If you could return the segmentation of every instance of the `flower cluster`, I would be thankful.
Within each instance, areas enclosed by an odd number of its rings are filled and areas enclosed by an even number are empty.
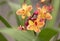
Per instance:
[[[31,5],[27,6],[27,4],[23,4],[21,9],[17,10],[16,14],[17,12],[17,15],[21,15],[23,20],[24,19],[25,19],[26,15],[28,17],[26,21],[25,21],[25,25],[23,26],[19,25],[21,26],[17,28],[20,30],[31,30],[36,32],[40,32],[42,27],[45,25],[45,21],[47,20],[51,20],[52,18],[51,14],[50,13],[52,10],[52,6],[50,4],[49,6],[45,5],[41,7],[40,6],[36,6],[36,12],[35,10],[31,16],[30,11],[32,10],[32,6]],[[41,0],[41,2],[44,2],[46,0]]]

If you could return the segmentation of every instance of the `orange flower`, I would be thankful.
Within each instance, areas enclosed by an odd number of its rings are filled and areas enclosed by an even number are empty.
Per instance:
[[[51,20],[52,18],[51,14],[49,13],[47,7],[45,6],[41,7],[43,8],[37,7],[37,10],[38,14],[36,20],[32,21],[34,20],[29,20],[28,24],[29,23],[28,27],[27,25],[27,30],[32,30],[36,32],[40,32],[42,27],[45,25],[46,18],[47,20]]]
[[[44,25],[44,22],[38,22],[37,20],[33,22],[34,21],[29,20],[29,25],[27,26],[27,30],[32,30],[36,32],[40,32],[41,31],[41,27],[45,26]]]
[[[23,4],[21,9],[17,10],[16,14],[19,15],[21,15],[23,20],[24,19],[25,19],[26,16],[29,16],[27,17],[31,16],[30,11],[32,10],[32,6],[31,5],[27,6],[27,4]]]
[[[41,7],[43,8],[38,7],[37,9],[38,13],[38,17],[36,18],[40,19],[40,18],[44,19],[51,20],[52,18],[51,14],[49,13],[47,8],[46,7],[46,6]]]

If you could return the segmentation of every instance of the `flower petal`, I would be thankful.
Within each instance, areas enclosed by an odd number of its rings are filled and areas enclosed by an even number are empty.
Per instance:
[[[45,0],[41,0],[41,2],[45,2]]]
[[[26,16],[22,15],[22,19],[25,19],[25,17]]]
[[[27,9],[29,11],[31,11],[32,10],[32,6],[30,4]]]
[[[39,22],[38,25],[39,28],[41,28],[46,24],[43,22]]]
[[[29,25],[34,25],[33,21],[29,20]]]
[[[39,32],[42,31],[38,28],[35,28],[34,30],[35,32]]]
[[[24,9],[20,9],[18,10],[17,10],[16,14],[19,15],[25,14],[25,10]]]
[[[24,3],[22,6],[22,8],[26,10],[27,8],[27,4]]]
[[[29,12],[27,12],[27,16],[30,17],[31,15],[31,13]]]
[[[51,14],[49,13],[46,14],[46,19],[49,20],[53,19],[52,18]]]
[[[28,25],[27,28],[27,30],[34,30],[34,26],[32,25]]]

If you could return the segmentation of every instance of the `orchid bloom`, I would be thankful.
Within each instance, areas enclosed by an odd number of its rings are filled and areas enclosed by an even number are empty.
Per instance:
[[[35,13],[35,15],[37,11],[37,15],[38,13],[36,20],[32,21],[34,20],[29,20],[28,24],[29,22],[29,25],[27,26],[27,30],[32,30],[36,32],[40,32],[42,27],[45,25],[45,21],[47,20],[44,19],[51,20],[52,18],[52,17],[50,13],[49,13],[47,8],[44,6],[42,8],[38,7],[37,10]]]
[[[27,26],[27,30],[32,30],[36,32],[40,32],[40,30],[37,26],[36,24],[35,26],[35,23],[33,21],[29,20],[29,25]]]
[[[30,11],[32,10],[32,6],[31,5],[27,6],[27,4],[23,4],[21,9],[18,9],[16,13],[17,15],[21,15],[23,20],[24,19],[25,19],[26,16],[30,17],[31,16]]]
[[[38,22],[37,20],[33,22],[34,21],[29,20],[29,25],[27,26],[27,30],[32,30],[36,32],[40,32],[41,30],[40,29],[44,26],[44,22]]]
[[[39,4],[37,4],[37,9],[32,15],[31,17],[30,11],[32,10],[32,6],[31,5],[27,6],[27,4],[23,4],[21,9],[17,10],[16,14],[17,12],[17,15],[21,15],[23,20],[24,19],[25,19],[26,15],[28,17],[26,21],[25,21],[25,25],[23,26],[20,25],[18,28],[20,30],[24,30],[22,31],[27,30],[31,30],[36,32],[36,33],[41,31],[41,28],[44,27],[46,19],[47,20],[51,20],[52,18],[51,14],[50,13],[52,10],[52,6],[51,5],[49,6],[43,5],[45,6],[39,7]],[[41,2],[44,2],[46,0],[41,0]]]
[[[38,7],[37,10],[39,14],[38,13],[38,18],[47,19],[47,20],[51,20],[52,18],[51,14],[49,13],[47,8],[44,6],[42,8]]]

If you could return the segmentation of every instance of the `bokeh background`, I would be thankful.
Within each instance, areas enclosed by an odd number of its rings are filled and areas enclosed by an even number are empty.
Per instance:
[[[20,3],[21,0],[0,0],[0,15],[4,17],[12,26],[17,26],[15,15],[16,14],[13,14],[9,16],[9,13],[12,13],[12,9],[11,8],[8,4],[7,1],[10,1],[17,4],[21,4]],[[60,6],[59,8],[58,15],[56,20],[55,27],[57,27],[60,22]],[[35,11],[35,7],[36,3],[40,0],[31,0],[32,5],[34,8]],[[11,39],[13,38],[5,34],[3,35],[10,41],[14,41],[14,39]],[[5,26],[0,20],[0,28],[5,28]],[[59,0],[55,0],[57,1]],[[2,3],[3,3],[3,4],[2,5]],[[59,34],[59,36],[60,36],[60,35]],[[59,37],[58,36],[58,38],[59,38]]]

